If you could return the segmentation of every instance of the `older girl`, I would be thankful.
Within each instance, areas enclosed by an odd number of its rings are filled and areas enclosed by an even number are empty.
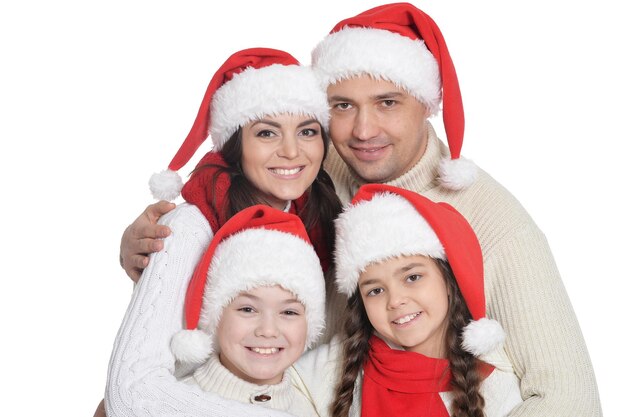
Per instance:
[[[370,184],[362,187],[337,222],[337,285],[340,291],[349,297],[345,326],[347,339],[306,354],[297,366],[304,384],[309,387],[318,406],[334,417],[357,416],[389,416],[490,417],[507,415],[521,400],[518,379],[501,347],[505,334],[498,323],[485,317],[482,253],[477,239],[469,224],[456,210],[446,203],[437,203],[409,191],[384,185]],[[328,379],[337,381],[336,387]]]

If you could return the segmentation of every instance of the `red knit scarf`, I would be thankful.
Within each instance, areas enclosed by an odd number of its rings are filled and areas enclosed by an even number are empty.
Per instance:
[[[197,166],[198,168],[183,187],[181,191],[182,197],[189,203],[197,206],[207,219],[213,231],[217,231],[228,219],[229,204],[228,193],[231,185],[230,176],[227,171],[222,171],[223,168],[230,168],[220,152],[208,152],[200,161]],[[307,230],[311,240],[325,272],[328,268],[332,260],[330,252],[326,244],[325,232],[318,223],[312,230]],[[291,203],[289,212],[303,217],[304,209],[308,196],[308,192]]]
[[[448,360],[444,359],[431,358],[418,353],[392,349],[382,340],[376,336],[371,336],[369,343],[370,347],[369,355],[364,367],[361,417],[413,416],[420,417],[450,417],[439,393],[451,390],[450,384],[451,376]],[[494,367],[480,361],[479,370],[483,379],[489,376]]]

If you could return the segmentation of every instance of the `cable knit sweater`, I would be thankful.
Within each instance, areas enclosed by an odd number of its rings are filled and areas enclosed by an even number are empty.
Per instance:
[[[477,180],[470,188],[460,191],[446,190],[437,184],[437,171],[440,160],[450,152],[438,138],[430,125],[426,153],[410,171],[387,184],[418,192],[435,201],[445,201],[460,211],[474,228],[482,247],[485,265],[485,286],[488,316],[499,321],[507,332],[506,349],[516,373],[521,379],[521,389],[524,402],[512,412],[510,416],[545,417],[601,416],[599,396],[590,359],[580,328],[545,237],[521,205],[511,194],[481,169]],[[332,178],[341,200],[346,203],[362,184],[357,181],[333,148],[327,160],[326,168]]]
[[[342,361],[343,345],[340,337],[334,337],[330,343],[304,354],[294,367],[295,373],[292,377],[294,384],[311,398],[321,416],[330,416],[329,407],[334,398],[334,387],[338,381],[343,365]],[[504,417],[521,401],[518,377],[513,373],[513,369],[504,351],[500,349],[480,358],[495,367],[494,371],[481,383],[480,391],[485,401],[484,417]],[[360,417],[361,410],[362,372],[356,381],[354,400],[349,413],[351,417]],[[450,392],[439,393],[449,413],[450,412],[453,398]]]
[[[293,414],[300,417],[315,417],[319,416],[312,403],[292,382],[293,369],[289,368],[285,373],[282,381],[275,385],[258,385],[242,380],[233,374],[221,364],[217,355],[212,355],[207,362],[198,368],[193,375],[184,380],[191,384],[196,384],[204,390],[218,394],[225,398],[278,410],[288,411]]]

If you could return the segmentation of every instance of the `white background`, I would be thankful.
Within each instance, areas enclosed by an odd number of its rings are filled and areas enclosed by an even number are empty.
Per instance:
[[[64,1],[3,2],[0,8],[0,171],[2,187],[0,314],[2,325],[3,386],[0,407],[2,415],[39,415],[90,416],[103,395],[109,351],[133,288],[117,262],[119,242],[123,230],[151,201],[146,182],[152,173],[165,167],[190,128],[211,75],[229,54],[244,47],[265,46],[288,50],[307,64],[310,50],[340,20],[376,5],[379,1],[341,0],[323,8],[313,2],[243,1]],[[625,221],[620,202],[623,192],[625,66],[623,41],[626,37],[618,2],[538,1],[438,1],[416,2],[441,26],[457,68],[466,109],[465,153],[517,195],[547,235],[582,328],[596,372],[605,415],[617,416],[623,404],[623,348],[616,336],[623,332]]]

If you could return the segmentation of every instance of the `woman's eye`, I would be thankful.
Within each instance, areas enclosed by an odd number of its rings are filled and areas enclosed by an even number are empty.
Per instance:
[[[262,130],[258,132],[257,135],[259,137],[267,138],[275,136],[274,132],[273,132],[269,130]]]
[[[299,133],[303,136],[311,137],[312,136],[316,136],[318,133],[319,132],[315,129],[311,128],[307,128],[305,129],[304,129]]]

